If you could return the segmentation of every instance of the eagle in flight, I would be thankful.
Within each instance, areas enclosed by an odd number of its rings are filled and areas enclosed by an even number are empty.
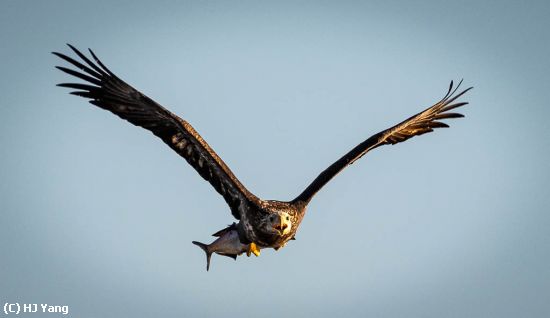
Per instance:
[[[111,112],[134,125],[142,127],[152,132],[184,159],[222,196],[229,206],[232,214],[239,221],[213,235],[219,238],[209,245],[198,242],[193,242],[207,253],[207,270],[209,266],[211,253],[215,253],[234,258],[243,253],[259,255],[261,248],[273,248],[277,250],[293,239],[304,216],[308,204],[316,193],[336,175],[371,150],[386,144],[395,144],[432,131],[437,128],[450,127],[440,120],[464,117],[464,115],[450,111],[469,103],[456,100],[473,87],[458,91],[462,80],[455,88],[452,81],[445,96],[432,106],[392,127],[373,135],[359,144],[323,171],[292,201],[262,200],[249,191],[235,176],[229,168],[190,124],[140,92],[115,75],[99,60],[92,50],[89,50],[91,59],[72,46],[68,45],[81,61],[60,53],[52,53],[70,64],[78,70],[61,66],[55,68],[86,82],[84,83],[63,83],[58,86],[74,89],[71,94],[89,99],[90,103]]]

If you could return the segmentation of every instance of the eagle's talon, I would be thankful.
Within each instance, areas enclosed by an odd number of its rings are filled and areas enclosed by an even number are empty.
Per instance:
[[[260,254],[260,250],[255,243],[254,244],[253,242],[248,245],[248,249],[246,253],[246,254],[249,258],[252,252],[257,258]]]

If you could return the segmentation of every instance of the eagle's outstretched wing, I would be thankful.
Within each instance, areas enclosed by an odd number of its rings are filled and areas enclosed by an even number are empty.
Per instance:
[[[221,159],[193,128],[190,124],[161,106],[123,81],[114,74],[89,50],[95,63],[75,48],[70,45],[68,46],[79,56],[83,63],[60,53],[52,52],[57,56],[76,67],[80,72],[72,69],[59,66],[55,67],[60,70],[87,82],[86,84],[76,83],[63,83],[58,86],[76,89],[71,94],[91,99],[90,103],[107,110],[137,126],[147,129],[164,141],[171,148],[181,156],[206,180],[221,194],[230,207],[234,217],[240,219],[239,205],[244,202],[258,205],[260,200],[246,189]]]
[[[388,129],[377,133],[358,145],[326,169],[297,197],[292,201],[295,203],[303,203],[307,204],[316,193],[337,174],[347,166],[353,163],[369,151],[382,145],[402,142],[412,137],[433,131],[436,128],[450,127],[439,120],[464,117],[462,114],[449,112],[450,110],[469,104],[466,102],[454,102],[460,97],[472,88],[472,87],[466,89],[455,95],[462,82],[462,80],[453,90],[453,82],[451,81],[448,92],[439,102],[427,109]]]

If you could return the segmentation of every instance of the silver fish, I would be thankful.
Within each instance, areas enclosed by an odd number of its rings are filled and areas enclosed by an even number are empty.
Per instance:
[[[196,241],[192,241],[192,243],[198,246],[205,251],[207,259],[207,271],[209,270],[211,255],[214,253],[224,256],[230,257],[236,260],[237,256],[243,253],[248,251],[250,245],[241,243],[235,223],[230,226],[212,235],[220,237],[210,244],[206,244]]]

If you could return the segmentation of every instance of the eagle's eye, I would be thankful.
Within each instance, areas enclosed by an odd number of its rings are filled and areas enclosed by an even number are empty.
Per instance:
[[[273,215],[271,216],[270,217],[270,221],[273,222],[275,218]]]
[[[287,221],[290,220],[289,216],[287,216],[286,219]]]

